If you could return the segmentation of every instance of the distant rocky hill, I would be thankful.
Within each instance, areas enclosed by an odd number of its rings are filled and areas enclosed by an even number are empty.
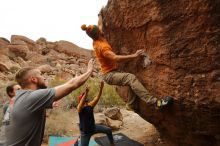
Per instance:
[[[1,97],[5,95],[4,90],[5,86],[10,82],[14,80],[14,76],[17,71],[21,68],[30,66],[35,67],[40,67],[43,72],[50,77],[57,75],[65,79],[72,77],[72,75],[80,74],[86,71],[87,64],[89,60],[92,56],[92,51],[87,49],[81,48],[74,44],[70,42],[66,41],[62,41],[50,42],[43,38],[39,38],[38,40],[34,41],[24,36],[18,35],[12,35],[10,41],[4,38],[0,38],[0,91],[2,91],[0,94]],[[95,69],[93,75],[96,76],[98,72],[98,69]]]

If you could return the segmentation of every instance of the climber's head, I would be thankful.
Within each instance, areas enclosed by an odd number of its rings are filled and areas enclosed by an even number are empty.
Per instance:
[[[101,35],[99,29],[97,25],[92,25],[86,26],[84,23],[81,27],[82,30],[86,31],[87,35],[94,40],[95,40],[99,39],[100,35]]]

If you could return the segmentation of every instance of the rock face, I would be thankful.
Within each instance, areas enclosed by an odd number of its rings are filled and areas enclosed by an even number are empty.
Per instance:
[[[139,49],[145,49],[152,62],[148,67],[142,68],[143,59],[141,58],[128,62],[119,65],[121,69],[135,74],[149,91],[153,95],[159,97],[169,95],[175,97],[174,105],[168,109],[160,111],[148,106],[142,101],[137,100],[139,107],[137,111],[140,115],[155,126],[161,134],[171,145],[192,146],[211,146],[220,145],[220,51],[220,0],[210,0],[194,1],[186,0],[182,1],[168,0],[138,0],[134,1],[130,0],[109,0],[107,6],[102,10],[105,36],[112,46],[115,53],[120,54],[128,54],[133,53]],[[120,88],[119,92],[123,98],[126,98],[124,92],[120,92],[124,88]]]
[[[7,45],[10,44],[10,41],[4,38],[1,38],[0,36],[0,56],[2,56],[2,55],[7,53],[8,52]]]
[[[122,113],[121,113],[119,108],[115,107],[111,107],[113,108],[109,108],[104,111],[105,116],[106,116],[114,120],[118,120],[122,121],[123,120]]]
[[[95,114],[96,124],[98,124],[105,125],[109,127],[113,130],[119,130],[123,124],[123,121],[122,114],[119,108],[115,107],[111,107],[113,108],[108,108],[103,112],[105,113],[97,113]]]

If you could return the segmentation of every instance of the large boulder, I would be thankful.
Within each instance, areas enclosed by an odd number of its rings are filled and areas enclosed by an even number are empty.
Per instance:
[[[4,55],[0,55],[0,71],[5,73],[6,74],[11,73],[15,73],[19,68],[20,70],[20,65],[9,58],[8,56]]]
[[[0,62],[0,70],[1,72],[5,72],[9,71],[9,69],[4,63]]]
[[[78,58],[83,58],[81,57],[88,59],[91,57],[91,52],[92,51],[81,48],[74,44],[70,42],[66,41],[60,41],[56,42],[56,47],[54,49],[58,52],[67,54],[69,56],[74,56]]]
[[[99,124],[104,125],[109,127],[113,130],[119,130],[123,124],[123,122],[119,120],[115,120],[108,117],[104,114],[102,113],[97,113],[94,115],[95,117],[96,124]]]
[[[121,69],[135,74],[152,95],[159,97],[170,95],[175,98],[174,105],[170,108],[159,111],[147,105],[141,100],[137,100],[139,107],[137,111],[142,117],[153,124],[159,131],[164,139],[168,141],[171,145],[191,146],[220,145],[220,65],[220,8],[220,0],[208,0],[196,1],[186,0],[182,1],[170,0],[162,1],[164,0],[139,0],[135,1],[129,0],[109,0],[108,4],[102,11],[104,26],[103,26],[105,35],[112,47],[114,52],[118,54],[130,54],[139,49],[145,49],[152,62],[149,66],[145,68],[141,65],[143,62],[143,58],[139,58],[119,65]],[[124,97],[125,93],[120,95]]]
[[[36,43],[39,47],[39,49],[42,55],[47,55],[50,51],[50,50],[47,46],[47,42],[45,38],[39,38],[36,42]]]
[[[11,38],[11,43],[14,44],[24,45],[28,44],[35,45],[35,42],[32,40],[24,36],[18,35],[12,35]]]
[[[18,45],[26,45],[28,47],[29,51],[33,51],[36,52],[41,53],[42,47],[34,41],[24,36],[18,35],[12,35],[11,38],[11,44]]]
[[[6,46],[11,43],[10,42],[8,39],[1,37],[0,38],[0,47],[2,46]]]
[[[123,122],[119,120],[114,120],[110,118],[107,117],[107,126],[111,128],[113,130],[119,130],[123,124]]]
[[[28,65],[29,64],[20,57],[16,57],[15,59],[14,57],[14,61],[17,63],[22,67],[27,67]]]
[[[38,67],[38,69],[42,72],[40,73],[44,73],[51,74],[53,72],[53,68],[49,65],[47,64],[45,64]]]
[[[5,38],[0,37],[0,55],[7,55],[8,51],[8,48],[7,47],[10,43],[10,41]]]
[[[107,117],[102,113],[97,113],[94,115],[96,124],[106,125],[107,127]]]
[[[107,108],[104,112],[105,116],[106,116],[114,120],[118,120],[122,121],[123,120],[122,113],[121,113],[119,108],[117,107],[113,107],[111,108]]]
[[[28,53],[29,52],[28,47],[27,45],[19,45],[21,44],[17,45],[18,44],[10,45],[12,44],[8,45],[9,51],[8,53],[9,57],[13,59],[13,58],[17,57],[21,57],[22,59],[27,60],[26,58]]]

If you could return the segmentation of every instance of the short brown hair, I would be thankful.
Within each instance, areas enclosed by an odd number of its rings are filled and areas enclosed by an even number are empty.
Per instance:
[[[27,82],[26,81],[26,77],[27,75],[30,71],[36,69],[33,67],[25,67],[27,68],[23,68],[19,70],[16,74],[15,79],[17,82],[22,88],[26,86]]]
[[[14,83],[6,87],[6,92],[9,97],[12,97],[10,93],[12,93],[14,90],[14,86],[18,84]]]

